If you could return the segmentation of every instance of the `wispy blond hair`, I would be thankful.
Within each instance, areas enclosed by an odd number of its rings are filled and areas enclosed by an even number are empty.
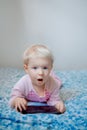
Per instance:
[[[45,58],[49,58],[51,60],[52,66],[53,64],[54,59],[52,54],[50,50],[49,51],[48,47],[42,44],[36,44],[34,45],[33,45],[28,48],[24,51],[23,58],[24,64],[28,64],[29,63],[29,59],[34,57],[38,58],[38,57],[42,58],[41,57]]]

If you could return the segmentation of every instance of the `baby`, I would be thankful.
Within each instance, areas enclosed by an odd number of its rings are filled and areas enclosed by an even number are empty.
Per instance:
[[[65,106],[62,100],[60,99],[59,94],[59,90],[61,86],[61,81],[55,75],[52,71],[53,65],[53,56],[50,50],[44,45],[40,44],[35,44],[37,45],[32,45],[30,48],[26,49],[23,56],[24,62],[24,69],[26,73],[26,75],[25,75],[17,82],[12,90],[10,102],[11,107],[16,109],[18,111],[22,112],[22,110],[26,110],[26,107],[29,101],[38,102],[45,102],[49,105],[53,106],[59,111],[57,112],[64,113],[65,111]]]

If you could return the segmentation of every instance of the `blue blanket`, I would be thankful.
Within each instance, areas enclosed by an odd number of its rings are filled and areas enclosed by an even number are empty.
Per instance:
[[[23,114],[19,113],[14,110],[11,109],[8,104],[9,99],[11,90],[15,83],[24,75],[24,71],[19,69],[13,68],[1,68],[0,71],[0,130],[6,130],[4,129],[11,130],[87,130],[87,70],[77,71],[55,71],[55,73],[59,76],[62,81],[63,84],[61,89],[60,91],[60,95],[63,100],[64,100],[66,108],[66,112],[63,114],[58,114],[60,115],[54,114],[41,113],[37,114]]]

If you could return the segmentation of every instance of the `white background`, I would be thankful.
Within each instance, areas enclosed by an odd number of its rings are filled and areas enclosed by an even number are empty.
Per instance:
[[[55,59],[55,63],[54,65],[55,69],[60,70],[76,70],[87,69],[87,0],[0,0],[0,67],[15,67],[22,68],[23,66],[22,59],[22,55],[25,49],[31,44],[42,43],[48,45],[48,46],[52,51],[54,55]]]

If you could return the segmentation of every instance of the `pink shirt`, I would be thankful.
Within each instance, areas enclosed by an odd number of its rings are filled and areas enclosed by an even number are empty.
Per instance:
[[[57,77],[52,73],[51,73],[48,80],[45,85],[44,96],[42,97],[38,95],[38,94],[33,87],[31,80],[29,76],[30,75],[26,75],[24,76],[17,82],[12,90],[10,102],[10,106],[11,105],[13,100],[14,100],[14,98],[18,97],[22,97],[30,101],[43,102],[47,102],[48,105],[54,105],[60,100],[61,100],[59,96],[59,89],[61,85],[61,82],[58,77]]]

